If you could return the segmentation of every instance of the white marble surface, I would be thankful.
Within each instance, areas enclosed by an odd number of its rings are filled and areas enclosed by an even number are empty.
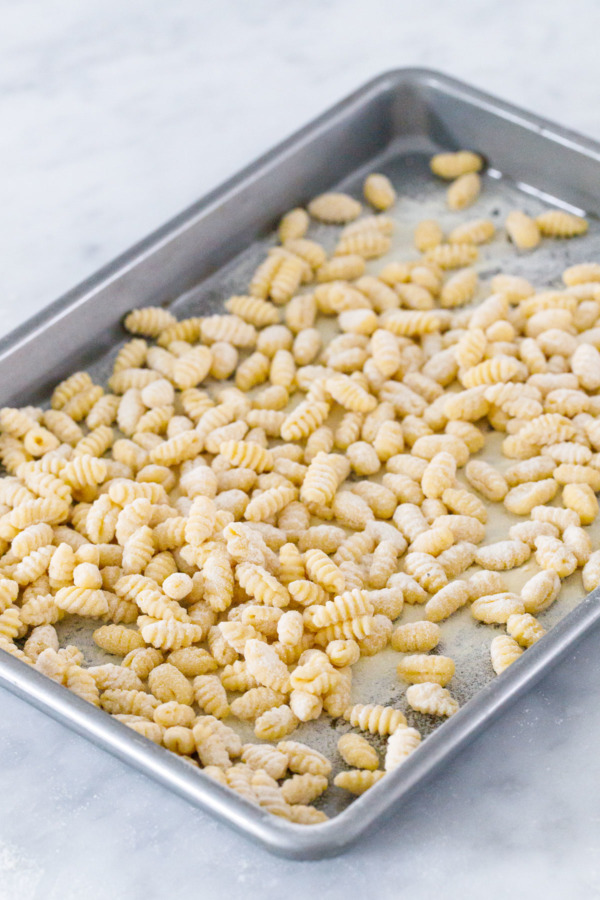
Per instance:
[[[389,0],[306,0],[302,2],[175,0],[86,0],[0,0],[0,311],[4,333],[340,97],[383,69],[404,65],[434,66],[599,139],[597,38],[600,8],[594,0],[578,0],[568,5],[556,0],[460,0],[456,2]],[[386,828],[337,860],[301,864],[271,857],[6,692],[0,692],[0,900],[194,897],[303,898],[313,892],[328,900],[349,895],[388,898],[473,897],[588,898],[600,895],[600,816],[597,799],[599,726],[600,634],[596,633],[390,821]]]

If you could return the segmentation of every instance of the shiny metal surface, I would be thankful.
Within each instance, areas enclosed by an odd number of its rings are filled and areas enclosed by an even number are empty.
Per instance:
[[[480,151],[493,162],[492,177],[516,190],[597,216],[600,211],[600,145],[494,99],[438,73],[409,69],[383,74],[315,121],[16,331],[0,341],[0,404],[24,404],[45,399],[51,386],[78,366],[106,369],[105,355],[124,337],[119,322],[132,306],[173,303],[178,312],[191,305],[197,310],[213,307],[223,295],[214,285],[227,281],[227,271],[244,269],[245,247],[262,245],[282,212],[364,168],[374,157],[386,159],[393,170],[436,147],[468,146]],[[484,685],[452,719],[428,736],[419,750],[385,780],[326,824],[309,827],[295,826],[262,812],[163,749],[156,746],[15,659],[0,652],[0,684],[262,844],[279,855],[314,859],[340,852],[361,834],[380,825],[390,810],[540,677],[600,618],[597,591],[582,602],[503,675]],[[571,248],[559,247],[539,257],[552,277],[571,259]],[[598,227],[593,222],[587,249],[598,246]]]

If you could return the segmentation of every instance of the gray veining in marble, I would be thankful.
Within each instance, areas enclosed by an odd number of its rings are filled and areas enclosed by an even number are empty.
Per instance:
[[[459,0],[455,2],[391,0],[291,0],[286,4],[268,0],[170,0],[102,0],[0,0],[0,311],[4,333],[340,97],[383,69],[404,65],[434,66],[599,139],[598,34],[600,7],[592,0],[579,0],[569,5],[553,0]],[[600,896],[600,815],[598,799],[600,724],[600,636],[597,632],[411,801],[380,831],[337,860],[302,864],[273,858],[4,691],[0,691],[0,900],[88,900],[187,897],[304,898],[313,892],[328,900],[347,896],[433,898],[587,898]]]

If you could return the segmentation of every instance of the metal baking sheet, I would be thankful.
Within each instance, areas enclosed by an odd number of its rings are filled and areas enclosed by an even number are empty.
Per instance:
[[[556,282],[566,264],[599,257],[600,245],[599,207],[600,145],[560,128],[433,71],[404,69],[382,75],[338,105],[0,342],[0,405],[45,402],[53,385],[76,368],[87,367],[95,377],[105,377],[125,336],[120,324],[123,314],[136,305],[168,305],[179,317],[219,310],[224,297],[244,290],[251,272],[274,240],[271,230],[284,211],[335,185],[358,193],[364,174],[375,169],[389,174],[399,193],[396,236],[389,258],[410,258],[412,229],[418,220],[432,216],[449,226],[466,217],[445,211],[443,190],[429,175],[428,159],[436,150],[469,147],[481,152],[489,162],[481,197],[468,216],[489,216],[499,224],[515,205],[535,214],[550,205],[586,212],[591,222],[587,237],[570,242],[548,242],[532,255],[518,255],[502,237],[484,249],[477,268],[484,284],[499,270],[527,276],[539,287]],[[579,573],[568,578],[560,600],[540,617],[549,633],[501,676],[494,679],[489,660],[490,627],[475,625],[466,610],[444,623],[441,651],[455,657],[458,670],[451,687],[462,708],[451,720],[435,727],[424,717],[410,712],[409,718],[427,737],[417,752],[378,786],[353,802],[339,789],[330,790],[323,807],[333,818],[323,825],[304,827],[284,822],[251,805],[162,748],[156,746],[10,656],[0,652],[0,684],[275,852],[295,858],[318,858],[337,853],[377,824],[412,790],[528,688],[600,618],[598,591],[585,598]],[[403,690],[394,673],[398,655],[390,650],[356,664],[355,701],[391,703],[405,709]],[[348,723],[327,721],[302,725],[294,735],[336,758],[335,744]],[[90,624],[71,618],[58,629],[84,649],[88,665],[108,659],[90,640]],[[489,542],[504,534],[514,517],[494,508],[485,537]],[[481,455],[501,461],[496,439],[492,435]],[[514,574],[516,588],[536,569],[532,561]],[[333,242],[334,230],[315,226],[314,237]],[[420,608],[408,609],[402,621],[423,616]],[[600,526],[590,529],[596,547]],[[389,257],[369,266],[375,272]]]

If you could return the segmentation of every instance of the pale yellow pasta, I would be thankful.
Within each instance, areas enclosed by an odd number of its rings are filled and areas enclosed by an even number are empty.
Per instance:
[[[397,294],[382,280],[369,275],[365,275],[357,280],[354,285],[369,302],[373,310],[378,313],[384,312],[389,309],[399,308],[399,300]]]
[[[582,574],[583,584],[586,591],[590,592],[596,589],[600,584],[600,551],[594,551],[590,556],[583,569]]]
[[[135,337],[119,349],[109,381],[110,394],[80,371],[56,387],[49,412],[33,406],[0,410],[0,456],[9,476],[0,479],[0,647],[156,742],[272,813],[303,824],[324,819],[309,804],[326,788],[331,765],[320,753],[284,737],[325,714],[389,739],[385,768],[392,769],[417,747],[420,737],[393,706],[354,704],[353,666],[388,646],[402,654],[398,667],[409,707],[426,716],[452,715],[458,704],[443,687],[454,676],[454,661],[435,652],[444,637],[445,619],[470,602],[474,620],[507,629],[492,645],[493,668],[499,672],[545,633],[536,617],[558,598],[562,578],[581,567],[585,591],[600,586],[600,562],[585,527],[597,519],[600,484],[600,328],[600,270],[594,262],[569,267],[562,276],[567,289],[537,289],[519,276],[495,275],[482,303],[461,310],[478,292],[477,247],[495,237],[490,219],[452,222],[447,237],[434,219],[419,223],[414,236],[420,259],[392,261],[367,276],[364,262],[389,251],[395,221],[383,215],[359,216],[361,205],[346,194],[329,194],[282,217],[279,246],[271,248],[245,287],[225,300],[226,312],[177,320],[163,308],[135,309],[126,320]],[[477,198],[482,158],[462,151],[433,158],[432,169],[450,180],[450,206],[461,207]],[[377,751],[354,733],[340,739],[342,757],[353,770],[339,774],[334,783],[358,794],[382,778]],[[53,625],[73,614],[97,618],[93,640],[123,663],[87,667],[77,647],[60,647]],[[535,222],[511,213],[506,228],[517,248],[532,247],[543,235],[575,234],[586,222],[554,210]],[[488,518],[495,525],[487,500],[528,519],[506,526],[506,539],[483,546]],[[373,174],[365,183],[365,200],[383,210],[396,198],[386,178]],[[282,741],[278,748],[242,742],[220,719],[229,715],[250,723],[260,741]],[[349,225],[321,243],[306,237],[311,214],[317,221]],[[501,434],[504,465],[484,463],[488,425]],[[524,565],[535,552],[527,568],[504,581],[499,572]]]
[[[386,772],[390,771],[398,767],[419,745],[421,738],[420,734],[416,729],[408,727],[400,727],[388,738],[384,766]]]
[[[278,227],[278,235],[282,243],[291,240],[302,238],[307,232],[309,225],[309,217],[307,213],[304,209],[298,207],[291,210],[283,216]]]
[[[490,219],[478,219],[468,221],[454,228],[450,233],[448,237],[448,243],[453,244],[467,243],[474,244],[482,244],[491,240],[495,234],[495,227],[493,223]]]
[[[436,683],[425,682],[418,684],[413,684],[406,690],[406,697],[409,704],[414,710],[426,715],[449,717],[458,711],[459,704],[451,695],[449,691]]]
[[[308,625],[315,630],[348,620],[354,619],[360,616],[373,614],[373,607],[366,591],[353,590],[341,594],[322,605],[308,606],[305,612],[305,619]]]
[[[275,413],[271,411],[263,411],[272,417],[277,416],[278,430],[284,440],[289,441],[305,439],[324,423],[330,409],[329,403],[325,401],[306,401],[300,403],[286,416],[282,413]],[[266,421],[266,417],[259,418],[256,414],[258,410],[248,414],[248,424],[262,424]]]
[[[406,719],[400,710],[379,705],[369,705],[357,704],[343,712],[343,716],[352,725],[370,733],[383,736],[392,734],[399,727],[406,725]]]
[[[376,771],[359,769],[351,769],[337,774],[334,779],[334,785],[350,792],[356,795],[361,795],[384,777],[385,772],[380,770]]]
[[[505,635],[499,635],[493,639],[490,649],[491,659],[493,668],[496,674],[500,674],[505,670],[522,655],[523,650],[519,645],[512,637]]]
[[[349,733],[342,736],[338,741],[337,748],[344,761],[349,765],[361,769],[374,771],[378,769],[379,763],[379,757],[377,751],[361,736],[353,733]]]
[[[210,674],[200,675],[195,677],[193,683],[193,695],[196,702],[201,709],[207,714],[212,715],[219,719],[224,718],[229,714],[230,710],[225,689],[217,675]]]
[[[409,552],[404,559],[404,564],[405,572],[416,580],[423,589],[430,593],[434,593],[439,590],[447,584],[447,577],[443,568],[432,555],[422,552]]]
[[[545,634],[545,630],[541,624],[529,613],[511,615],[507,621],[507,633],[521,646],[525,648],[531,646],[539,640]]]
[[[328,595],[323,588],[319,585],[307,580],[301,579],[291,582],[288,586],[289,592],[295,602],[303,606],[309,606],[312,604],[324,602]]]
[[[377,258],[387,253],[390,247],[390,238],[375,228],[366,228],[342,236],[335,250],[335,257],[343,257],[358,256],[365,260]],[[348,262],[342,271],[335,265],[331,270],[334,274],[334,280],[341,279],[352,280],[361,276],[364,272],[364,267],[357,263],[353,263],[353,269]],[[317,271],[318,280],[332,280],[329,278],[323,278],[323,272],[328,270],[327,263],[323,263]],[[351,274],[347,274],[350,270]]]
[[[293,346],[293,360],[299,365],[304,366],[313,362],[319,354],[322,344],[322,340],[320,332],[314,328],[305,328],[298,332],[295,338]],[[282,366],[279,367],[280,371],[276,369],[271,371],[271,379],[272,383],[281,386],[289,386],[292,382],[295,371],[288,362],[288,372],[281,372]]]
[[[479,328],[470,328],[460,339],[456,347],[456,359],[461,368],[468,369],[479,363],[483,357],[487,344],[487,339],[483,330]]]
[[[335,563],[324,553],[320,550],[315,548],[307,551],[305,555],[305,564],[308,577],[326,591],[330,591],[339,594],[344,590],[345,582],[343,575]]]
[[[396,199],[396,193],[391,182],[387,176],[381,174],[373,173],[366,177],[363,187],[364,196],[368,203],[376,209],[380,211],[385,211],[393,205]]]
[[[436,623],[442,621],[468,602],[471,596],[469,587],[466,581],[455,580],[441,589],[429,600],[425,606],[425,614],[428,621]]]
[[[158,649],[174,650],[189,646],[193,643],[202,639],[203,629],[197,625],[180,622],[173,618],[148,623],[140,629],[145,642]]]
[[[427,434],[417,439],[413,445],[412,449],[412,453],[417,456],[427,460],[431,460],[440,452],[445,451],[453,456],[459,468],[465,465],[469,458],[469,450],[466,444],[460,439],[449,434]]]
[[[481,180],[479,176],[476,172],[470,172],[459,176],[449,187],[446,195],[448,207],[452,210],[462,210],[473,204],[477,199],[481,190]]]
[[[284,704],[286,699],[286,695],[267,687],[263,686],[258,686],[253,688],[249,688],[239,697],[232,701],[231,706],[231,712],[240,719],[250,721],[257,719],[265,713]]]
[[[414,236],[414,245],[419,252],[425,253],[443,242],[443,232],[441,227],[437,221],[432,219],[420,221],[415,229]]]
[[[248,348],[253,347],[256,341],[256,329],[237,315],[213,315],[202,320],[201,331],[202,338],[208,343],[225,342],[235,347]]]
[[[566,577],[571,574],[576,570],[578,563],[576,555],[560,540],[553,537],[542,535],[535,539],[536,552],[535,557],[538,564],[542,569],[553,571],[561,578]]]
[[[308,528],[298,539],[298,550],[302,551],[317,548],[328,554],[335,553],[345,541],[347,537],[346,533],[343,529],[333,525],[316,525]],[[302,572],[295,577],[302,577],[304,573],[304,568],[302,563]]]
[[[464,305],[472,301],[476,291],[478,283],[478,277],[476,271],[470,268],[465,268],[460,270],[449,278],[445,283],[441,291],[440,298],[441,306],[445,308],[452,308]]]
[[[466,150],[461,151],[440,153],[433,156],[430,161],[430,166],[433,173],[439,177],[450,180],[460,177],[462,175],[473,172],[479,172],[483,167],[483,158],[474,152]]]
[[[558,489],[558,484],[553,478],[549,478],[537,481],[525,482],[514,487],[509,490],[504,499],[504,504],[507,510],[518,515],[528,515],[534,507],[552,500]]]
[[[570,525],[580,525],[581,523],[579,516],[574,510],[568,509],[562,509],[558,507],[550,507],[543,505],[534,507],[531,513],[531,517],[536,521],[546,523],[550,523],[562,531]]]
[[[244,653],[248,670],[252,674],[259,684],[277,691],[284,692],[289,690],[289,674],[287,668],[270,646],[260,640],[252,639],[245,642]]]
[[[439,317],[436,313],[428,311],[392,310],[383,317],[382,323],[385,329],[398,337],[409,337],[428,334],[437,330],[440,323]]]
[[[296,728],[299,723],[299,721],[289,706],[284,704],[276,708],[269,709],[256,719],[254,730],[255,735],[260,739],[273,741],[278,740],[292,733]]]
[[[356,641],[351,639],[347,640],[336,640],[329,643],[326,647],[327,654],[332,664],[339,668],[352,665],[357,662],[360,656],[360,647]]]
[[[423,474],[421,484],[424,495],[429,498],[441,498],[445,490],[452,487],[455,481],[456,469],[456,459],[449,451],[441,451],[432,458]]]
[[[571,238],[586,233],[588,226],[587,221],[581,217],[562,210],[551,210],[537,216],[535,221],[542,235],[546,237],[565,238]]]
[[[402,306],[414,310],[430,310],[434,308],[434,302],[432,294],[425,286],[413,283],[401,284],[396,285],[395,290],[400,300]]]
[[[431,656],[424,654],[414,654],[416,655],[405,656],[397,666],[397,673],[399,678],[412,684],[416,684],[424,682],[434,682],[444,687],[453,677],[455,670],[455,665],[452,659],[443,655]]]
[[[344,224],[352,221],[360,215],[361,209],[361,204],[346,194],[340,193],[328,193],[320,195],[312,200],[308,205],[308,211],[312,217],[324,222],[331,224]]]
[[[436,557],[451,547],[455,539],[452,531],[446,524],[434,524],[428,531],[418,536],[410,545],[410,553]],[[410,568],[414,567],[414,561],[411,559]],[[423,506],[428,502],[433,501],[423,501]],[[445,513],[445,506],[443,510]]]
[[[541,240],[540,230],[537,221],[518,209],[509,213],[505,221],[505,227],[509,238],[518,249],[525,250],[531,250],[538,246]]]
[[[528,544],[521,541],[508,540],[504,540],[478,548],[475,558],[477,563],[484,568],[499,571],[515,568],[521,565],[528,560],[531,555],[531,549]]]
[[[92,385],[91,378],[87,372],[76,372],[57,385],[52,394],[51,399],[51,406],[53,410],[61,410],[69,400],[79,393]]]
[[[521,614],[524,610],[524,606],[521,600],[517,595],[510,592],[503,592],[489,595],[480,596],[474,600],[471,606],[471,615],[477,620],[489,624],[503,624],[507,622],[509,616],[515,614]]]
[[[288,239],[284,245],[285,249],[301,259],[310,266],[311,269],[315,270],[326,260],[327,254],[322,245],[315,241],[304,238]],[[305,278],[307,277],[305,269]],[[292,298],[292,302],[296,298]]]
[[[491,465],[481,460],[473,460],[467,464],[465,471],[465,475],[472,486],[482,494],[487,499],[495,502],[503,499],[508,491],[508,486],[504,477],[498,470]]]

